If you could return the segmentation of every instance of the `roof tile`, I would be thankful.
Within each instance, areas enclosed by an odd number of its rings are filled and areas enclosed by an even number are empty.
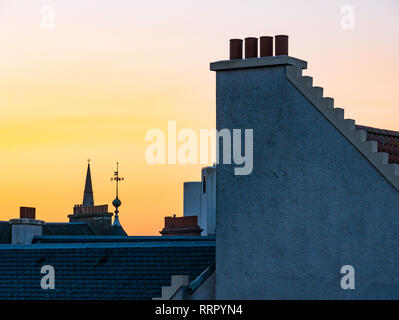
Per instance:
[[[0,300],[11,299],[76,299],[80,300],[93,299],[150,299],[161,296],[161,287],[170,285],[172,275],[188,274],[192,281],[215,261],[215,242],[210,241],[206,243],[193,242],[180,242],[178,246],[164,246],[160,243],[142,247],[135,243],[119,246],[109,243],[107,247],[95,247],[81,248],[77,243],[73,249],[65,245],[54,244],[25,246],[21,247],[15,246],[0,246]],[[43,276],[40,272],[41,266],[47,264],[54,265],[56,290],[43,290],[40,286],[40,281]]]

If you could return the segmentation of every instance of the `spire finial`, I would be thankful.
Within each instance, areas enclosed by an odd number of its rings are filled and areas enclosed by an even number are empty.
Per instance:
[[[118,197],[119,187],[119,182],[124,180],[124,178],[120,177],[119,176],[119,162],[117,162],[117,168],[115,172],[114,173],[114,177],[111,178],[111,181],[115,181],[116,183],[116,197],[114,201],[112,203],[115,208],[115,217],[114,224],[117,223],[119,224],[119,220],[118,216],[119,210],[117,209],[121,206],[121,202]]]

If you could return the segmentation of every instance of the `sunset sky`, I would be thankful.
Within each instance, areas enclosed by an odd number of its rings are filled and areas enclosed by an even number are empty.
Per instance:
[[[200,180],[201,165],[148,165],[145,160],[145,150],[150,143],[145,141],[146,132],[154,127],[166,130],[168,120],[177,121],[177,129],[215,128],[215,74],[209,70],[209,62],[228,58],[228,42],[229,38],[282,34],[290,35],[290,55],[308,61],[309,69],[304,73],[313,77],[315,85],[324,87],[325,96],[334,97],[337,107],[345,108],[345,117],[355,119],[356,123],[399,131],[399,0],[359,0],[355,1],[291,0],[268,1],[264,0],[204,0],[200,1],[178,0],[120,0],[114,1],[88,0],[48,1],[28,0],[0,0],[0,176],[1,221],[19,216],[19,206],[34,206],[38,220],[65,222],[74,205],[82,202],[87,159],[91,160],[95,204],[110,204],[115,196],[114,185],[110,180],[118,160],[120,164],[120,175],[125,178],[120,187],[120,221],[129,235],[155,235],[162,229],[164,216],[183,213],[183,181]],[[355,8],[355,28],[347,31],[341,27],[341,8],[345,4]],[[54,8],[55,30],[47,30],[41,27],[43,5]]]

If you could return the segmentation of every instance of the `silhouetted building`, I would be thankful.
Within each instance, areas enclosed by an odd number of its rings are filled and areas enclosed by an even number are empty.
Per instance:
[[[108,205],[95,205],[94,200],[91,176],[90,162],[88,164],[85,185],[83,201],[83,204],[79,205],[75,205],[73,209],[73,214],[68,215],[70,222],[85,222],[89,223],[94,230],[96,230],[96,234],[101,234],[126,235],[126,234],[117,218],[115,225],[112,225],[112,218],[113,214],[108,211]]]
[[[201,171],[201,181],[184,182],[184,217],[197,216],[199,225],[202,230],[201,236],[215,235],[216,219],[216,167],[214,166],[203,167]]]
[[[246,128],[253,130],[253,172],[248,175],[236,176],[233,166],[220,161],[217,167],[216,194],[216,299],[399,299],[399,247],[397,241],[399,225],[399,209],[398,132],[356,126],[354,119],[344,119],[344,110],[334,106],[334,99],[323,96],[323,88],[314,86],[312,78],[301,73],[307,68],[307,62],[288,56],[288,39],[280,36],[276,38],[276,55],[218,61],[211,64],[211,70],[216,71],[217,130],[225,129]],[[342,276],[340,272],[345,265],[354,266],[356,277],[356,290],[342,290],[340,283]],[[223,142],[218,153],[222,155]]]
[[[93,236],[118,235],[125,236],[127,235],[119,221],[119,219],[115,219],[114,224],[111,223],[113,214],[108,211],[108,205],[94,205],[94,201],[91,177],[90,163],[88,164],[82,205],[75,205],[73,209],[73,214],[69,215],[69,223],[59,223],[47,222],[36,219],[36,212],[35,208],[23,207],[20,208],[20,217],[9,221],[0,221],[0,244],[30,244],[35,236],[49,235],[54,236]]]

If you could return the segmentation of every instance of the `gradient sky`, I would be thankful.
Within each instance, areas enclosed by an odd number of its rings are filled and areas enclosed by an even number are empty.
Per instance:
[[[399,81],[399,4],[397,0],[318,1],[314,0],[244,1],[230,0],[204,1],[174,0],[145,1],[53,0],[0,0],[0,175],[1,221],[19,216],[19,206],[33,206],[37,208],[37,219],[58,222],[66,221],[74,205],[82,202],[84,182],[87,159],[91,159],[95,204],[111,204],[114,197],[114,186],[110,181],[117,160],[120,164],[121,175],[127,179],[120,185],[120,220],[129,235],[153,235],[162,229],[164,216],[183,213],[183,181],[200,180],[200,165],[147,165],[144,156],[148,143],[144,139],[147,130],[154,128],[166,129],[168,120],[177,121],[177,128],[213,128],[215,124],[215,74],[209,71],[209,62],[228,58],[228,38],[282,34],[290,34],[290,55],[309,61],[309,69],[304,73],[314,77],[314,83],[325,88],[325,95],[335,98],[336,106],[345,109],[346,118],[356,119],[356,123],[399,131],[399,100],[397,92]],[[353,5],[355,9],[355,30],[341,29],[341,5]],[[51,5],[55,11],[55,31],[41,29],[41,7]]]

